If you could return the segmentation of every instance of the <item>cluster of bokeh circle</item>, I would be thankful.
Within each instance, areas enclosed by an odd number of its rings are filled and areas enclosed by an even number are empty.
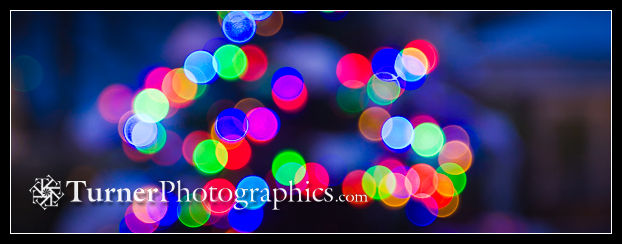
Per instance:
[[[371,142],[382,143],[387,150],[400,154],[410,149],[420,157],[437,160],[437,164],[423,163],[415,163],[409,166],[396,157],[381,158],[367,169],[356,170],[347,174],[342,184],[342,192],[347,195],[364,194],[370,197],[368,202],[352,202],[354,206],[365,207],[372,201],[378,201],[390,208],[405,208],[406,216],[416,226],[427,226],[437,219],[451,216],[458,209],[459,197],[466,185],[466,173],[471,166],[473,158],[469,135],[465,129],[458,125],[442,125],[432,116],[420,114],[407,118],[389,113],[388,108],[400,97],[407,92],[419,89],[438,64],[438,53],[434,45],[425,40],[413,40],[400,50],[392,47],[381,47],[373,51],[369,59],[359,53],[350,53],[343,56],[337,64],[336,73],[341,85],[337,94],[337,103],[343,111],[353,114],[359,114],[358,127],[361,136]]]
[[[218,11],[218,19],[227,42],[211,42],[203,49],[190,53],[180,68],[154,67],[146,74],[141,89],[135,91],[122,84],[113,84],[105,88],[98,97],[98,110],[106,121],[117,124],[124,152],[129,159],[138,162],[152,161],[161,166],[170,166],[182,158],[200,174],[215,177],[205,183],[202,194],[191,193],[181,197],[198,201],[178,201],[175,194],[165,194],[167,201],[153,204],[134,202],[128,207],[119,226],[120,232],[152,232],[165,229],[178,221],[189,228],[211,225],[234,232],[254,232],[263,222],[265,201],[254,202],[241,211],[234,208],[235,196],[229,196],[226,202],[212,201],[207,192],[210,187],[230,189],[232,193],[237,189],[286,187],[291,182],[302,191],[302,195],[322,196],[323,192],[316,193],[315,189],[341,184],[341,190],[344,195],[366,195],[367,201],[349,201],[352,206],[362,208],[377,200],[391,209],[405,208],[406,216],[415,226],[427,226],[437,218],[449,217],[458,209],[460,195],[466,186],[466,173],[474,161],[468,133],[458,125],[442,125],[429,115],[417,115],[410,118],[391,115],[387,110],[403,93],[420,88],[438,63],[438,53],[432,44],[424,40],[414,40],[400,50],[389,47],[381,47],[374,51],[369,58],[357,53],[345,54],[336,65],[336,77],[341,84],[336,93],[336,102],[343,111],[358,115],[358,130],[363,139],[373,143],[381,143],[389,151],[400,153],[410,150],[422,157],[438,159],[438,168],[426,163],[416,163],[410,166],[396,157],[383,158],[369,168],[351,171],[342,179],[331,179],[321,162],[308,162],[298,150],[287,148],[281,150],[274,156],[270,170],[265,177],[249,175],[235,183],[217,175],[224,170],[239,170],[248,166],[255,145],[269,144],[277,135],[281,126],[280,116],[257,99],[250,97],[239,100],[234,106],[222,109],[208,126],[209,130],[195,130],[183,137],[162,125],[162,120],[170,118],[208,92],[210,84],[218,80],[254,82],[264,76],[268,67],[268,58],[261,47],[247,43],[254,35],[269,36],[276,34],[283,24],[283,13],[276,11]],[[302,73],[292,67],[280,67],[271,75],[271,99],[281,112],[296,113],[304,109],[309,95]],[[325,16],[342,19],[345,12],[333,13],[325,12]],[[142,188],[158,188],[154,184]]]

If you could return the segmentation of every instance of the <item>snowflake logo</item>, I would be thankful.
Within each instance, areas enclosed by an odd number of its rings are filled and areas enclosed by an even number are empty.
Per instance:
[[[49,207],[57,207],[60,199],[64,194],[61,190],[61,181],[55,181],[51,176],[47,175],[47,177],[43,178],[35,178],[35,184],[28,190],[32,193],[33,199],[33,204],[37,204],[45,210]]]

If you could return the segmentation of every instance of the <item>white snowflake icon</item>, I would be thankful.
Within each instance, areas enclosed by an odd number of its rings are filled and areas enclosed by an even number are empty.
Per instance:
[[[57,207],[60,199],[64,194],[61,190],[61,181],[57,181],[53,179],[49,174],[44,178],[36,178],[35,183],[29,190],[33,196],[33,204],[37,204],[45,210],[49,207]]]

